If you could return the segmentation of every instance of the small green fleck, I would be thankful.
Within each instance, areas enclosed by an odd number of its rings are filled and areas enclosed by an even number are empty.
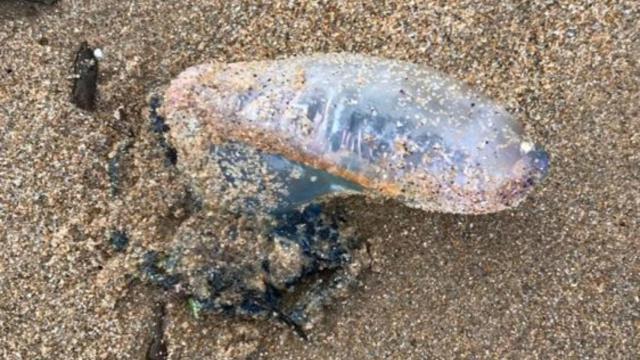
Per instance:
[[[188,305],[193,317],[196,319],[199,319],[199,315],[201,310],[202,310],[202,304],[196,299],[192,297],[188,299]]]

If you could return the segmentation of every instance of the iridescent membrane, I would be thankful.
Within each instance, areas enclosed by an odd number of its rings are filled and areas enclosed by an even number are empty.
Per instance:
[[[427,210],[460,213],[484,213],[498,211],[517,205],[535,184],[545,177],[548,170],[548,154],[525,138],[521,124],[499,105],[447,76],[423,66],[361,55],[345,54],[325,54],[274,61],[200,65],[187,70],[173,81],[166,93],[165,113],[172,128],[171,137],[178,148],[194,155],[201,151],[193,147],[209,144],[221,145],[228,141],[242,143],[264,153],[264,160],[280,158],[282,162],[304,167],[310,178],[328,179],[317,183],[304,182],[296,185],[284,183],[284,187],[307,194],[336,194],[334,183],[359,185],[336,187],[349,191],[357,189],[370,196],[392,197],[412,206]],[[202,161],[190,155],[182,166],[198,172]],[[296,204],[300,202],[290,197],[297,195],[290,191],[277,202]],[[283,172],[288,173],[290,166],[285,164]]]

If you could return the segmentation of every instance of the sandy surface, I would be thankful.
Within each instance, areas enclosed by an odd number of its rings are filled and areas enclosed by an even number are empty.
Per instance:
[[[310,359],[537,358],[638,358],[640,351],[640,126],[639,101],[640,11],[637,1],[617,2],[610,5],[562,5],[555,3],[521,6],[500,1],[482,6],[460,0],[444,4],[409,1],[288,6],[286,0],[260,6],[238,1],[114,0],[63,0],[52,6],[5,0],[0,5],[0,247],[0,359],[144,359],[150,344],[160,336],[167,342],[168,359]],[[367,53],[428,64],[469,83],[509,106],[552,155],[552,172],[541,188],[517,209],[488,216],[460,216],[424,213],[392,203],[372,203],[352,198],[353,218],[361,232],[370,238],[375,264],[358,291],[329,309],[329,316],[306,343],[281,324],[235,320],[213,315],[194,320],[182,302],[129,277],[134,251],[115,252],[107,237],[114,228],[127,230],[133,245],[164,241],[173,224],[166,218],[181,195],[170,180],[175,176],[159,159],[164,155],[154,142],[144,115],[148,93],[188,66],[209,60],[231,61],[263,59],[312,52],[342,50]],[[83,39],[103,50],[97,112],[80,111],[69,102],[71,66],[75,51]],[[133,140],[121,197],[115,200],[111,195],[106,165],[118,147]]]

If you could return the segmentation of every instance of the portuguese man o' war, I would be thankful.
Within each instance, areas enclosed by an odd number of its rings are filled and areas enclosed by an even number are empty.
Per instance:
[[[146,252],[140,267],[146,279],[166,289],[174,289],[189,297],[189,303],[196,312],[202,310],[254,318],[275,317],[294,327],[302,336],[316,323],[320,307],[346,290],[371,263],[367,242],[350,228],[347,214],[336,197],[352,194],[394,199],[407,205],[430,211],[470,214],[490,213],[516,206],[548,172],[549,155],[524,137],[522,126],[500,106],[449,77],[417,64],[352,54],[325,54],[270,61],[197,65],[186,70],[168,85],[161,100],[155,97],[151,104],[152,130],[158,134],[170,166],[177,165],[197,203],[177,229],[172,240]]]
[[[490,213],[513,207],[522,201],[531,188],[545,177],[549,166],[548,154],[524,138],[522,125],[502,107],[459,82],[429,68],[411,63],[353,54],[323,54],[272,61],[261,61],[227,64],[205,64],[189,68],[171,83],[165,94],[164,112],[171,130],[169,134],[181,157],[180,166],[193,175],[195,187],[215,198],[220,190],[208,182],[207,162],[216,162],[237,192],[237,197],[230,197],[228,203],[258,211],[276,211],[300,205],[322,196],[356,193],[393,198],[409,206],[431,211],[468,214]]]

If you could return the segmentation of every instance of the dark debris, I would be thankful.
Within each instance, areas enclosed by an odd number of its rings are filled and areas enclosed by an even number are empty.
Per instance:
[[[124,251],[128,245],[129,243],[129,239],[125,232],[123,231],[118,230],[114,230],[111,234],[109,239],[110,243],[114,249],[115,251],[120,252]]]
[[[95,58],[93,50],[86,41],[81,43],[79,50],[77,51],[73,66],[74,81],[71,96],[71,100],[78,108],[89,111],[94,111],[96,106],[98,75],[98,59]]]

